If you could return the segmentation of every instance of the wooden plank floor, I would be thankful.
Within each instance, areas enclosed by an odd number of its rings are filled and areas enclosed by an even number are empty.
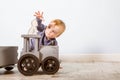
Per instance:
[[[32,76],[25,76],[20,73],[19,72],[17,69],[17,67],[16,67],[11,71],[9,72],[5,71],[2,67],[0,70],[0,80],[120,80],[120,63],[118,62],[94,62],[84,63],[86,62],[82,63],[68,62],[62,62],[61,65],[62,69],[59,70],[56,74],[52,75],[47,75],[42,72],[41,70],[41,68],[38,72]]]

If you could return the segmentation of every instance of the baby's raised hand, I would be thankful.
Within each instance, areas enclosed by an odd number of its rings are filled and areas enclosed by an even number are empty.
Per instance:
[[[37,11],[39,12],[35,12],[34,16],[35,16],[40,19],[43,20],[44,20],[43,16],[43,12]]]

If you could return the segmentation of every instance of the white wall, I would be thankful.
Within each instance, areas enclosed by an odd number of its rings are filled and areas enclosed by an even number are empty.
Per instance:
[[[19,46],[19,52],[21,49],[23,44],[22,41],[21,34],[25,34],[28,30],[30,25],[31,20],[35,18],[34,17],[33,15],[35,11],[41,10],[44,12],[45,24],[48,24],[50,20],[57,18],[61,19],[65,22],[67,27],[65,33],[58,38],[57,39],[59,43],[60,49],[60,53],[64,54],[65,53],[95,53],[120,53],[120,4],[120,0],[1,0],[0,3],[0,46],[7,46],[5,45],[12,46]]]

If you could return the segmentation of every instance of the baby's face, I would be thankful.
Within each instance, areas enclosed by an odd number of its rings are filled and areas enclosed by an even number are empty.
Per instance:
[[[47,26],[47,27],[45,31],[45,36],[46,34],[47,39],[55,38],[60,34],[60,30],[61,30],[59,26],[54,24],[53,22],[51,23]]]

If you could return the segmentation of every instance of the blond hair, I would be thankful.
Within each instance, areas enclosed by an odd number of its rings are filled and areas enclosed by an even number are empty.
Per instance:
[[[56,23],[54,24],[58,26],[59,27],[60,27],[61,30],[60,31],[59,35],[57,37],[61,35],[65,30],[66,27],[64,22],[62,20],[58,19],[55,19],[50,22]]]

